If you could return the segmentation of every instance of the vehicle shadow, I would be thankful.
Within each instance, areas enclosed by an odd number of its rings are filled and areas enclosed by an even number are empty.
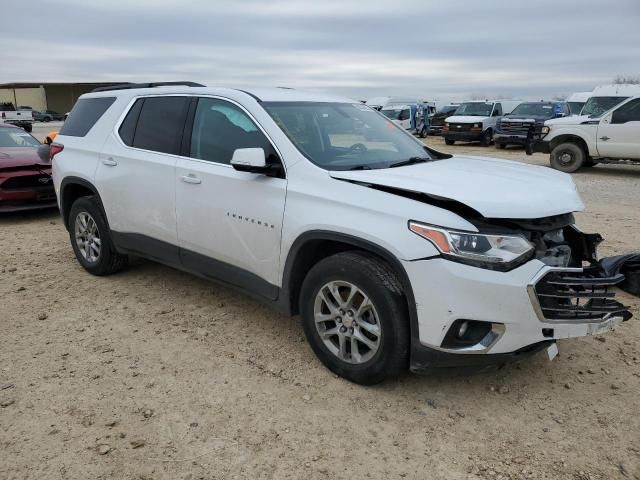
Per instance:
[[[617,164],[616,165],[610,164],[601,164],[593,167],[580,169],[576,174],[584,176],[604,176],[625,178],[626,177],[640,177],[640,166]]]
[[[12,212],[0,212],[0,224],[31,222],[35,220],[51,220],[60,218],[60,214],[57,206],[38,210],[32,210]]]

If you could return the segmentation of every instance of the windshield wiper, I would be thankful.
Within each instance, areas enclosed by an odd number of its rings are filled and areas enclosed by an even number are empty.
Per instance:
[[[391,168],[411,165],[420,163],[424,163],[430,160],[430,158],[420,157],[412,157],[408,159],[390,164],[388,168]]]
[[[354,170],[371,170],[371,167],[367,165],[359,165],[351,167],[347,170],[353,171]]]

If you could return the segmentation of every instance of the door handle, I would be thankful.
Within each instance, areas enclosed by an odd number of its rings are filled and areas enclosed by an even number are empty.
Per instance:
[[[605,141],[607,141],[611,138],[607,136],[602,136],[604,137],[600,137],[600,140]]]
[[[117,166],[118,164],[119,163],[112,158],[110,157],[108,158],[102,159],[102,163],[107,166]]]
[[[189,175],[181,176],[181,180],[186,183],[193,184],[201,184],[201,180],[199,178],[192,174],[187,174]]]

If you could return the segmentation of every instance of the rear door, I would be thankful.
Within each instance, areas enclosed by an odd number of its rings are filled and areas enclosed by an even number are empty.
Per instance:
[[[223,98],[201,97],[198,101],[193,117],[188,141],[190,158],[181,158],[177,160],[175,180],[178,235],[183,265],[206,276],[219,278],[229,283],[258,292],[263,296],[274,298],[277,294],[281,234],[286,192],[286,179],[237,171],[229,164],[235,149],[257,147],[265,149],[268,163],[281,163],[280,156],[257,122],[239,105]]]
[[[177,240],[175,206],[175,166],[180,147],[190,96],[153,96],[134,99],[118,130],[109,136],[101,154],[96,176],[98,186],[111,228],[115,232],[125,234],[128,241],[135,241],[140,249],[145,248],[144,244],[154,240],[150,248],[164,244],[174,245],[177,259]],[[149,256],[154,256],[152,251],[148,251]]]
[[[612,112],[605,116],[600,122],[598,126],[597,141],[597,147],[599,155],[603,157],[630,159],[640,159],[640,98],[636,98],[625,103]]]

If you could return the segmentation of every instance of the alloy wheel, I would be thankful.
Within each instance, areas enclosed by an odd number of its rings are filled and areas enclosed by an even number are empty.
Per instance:
[[[100,256],[101,246],[101,240],[95,219],[87,212],[83,211],[76,216],[75,223],[75,240],[79,251],[84,259],[88,262],[93,263],[97,262]]]
[[[326,284],[318,291],[314,303],[314,317],[316,329],[327,349],[342,361],[353,364],[362,364],[370,360],[376,353],[380,346],[382,334],[380,321],[374,305],[366,294],[354,284],[344,281],[331,281]]]

